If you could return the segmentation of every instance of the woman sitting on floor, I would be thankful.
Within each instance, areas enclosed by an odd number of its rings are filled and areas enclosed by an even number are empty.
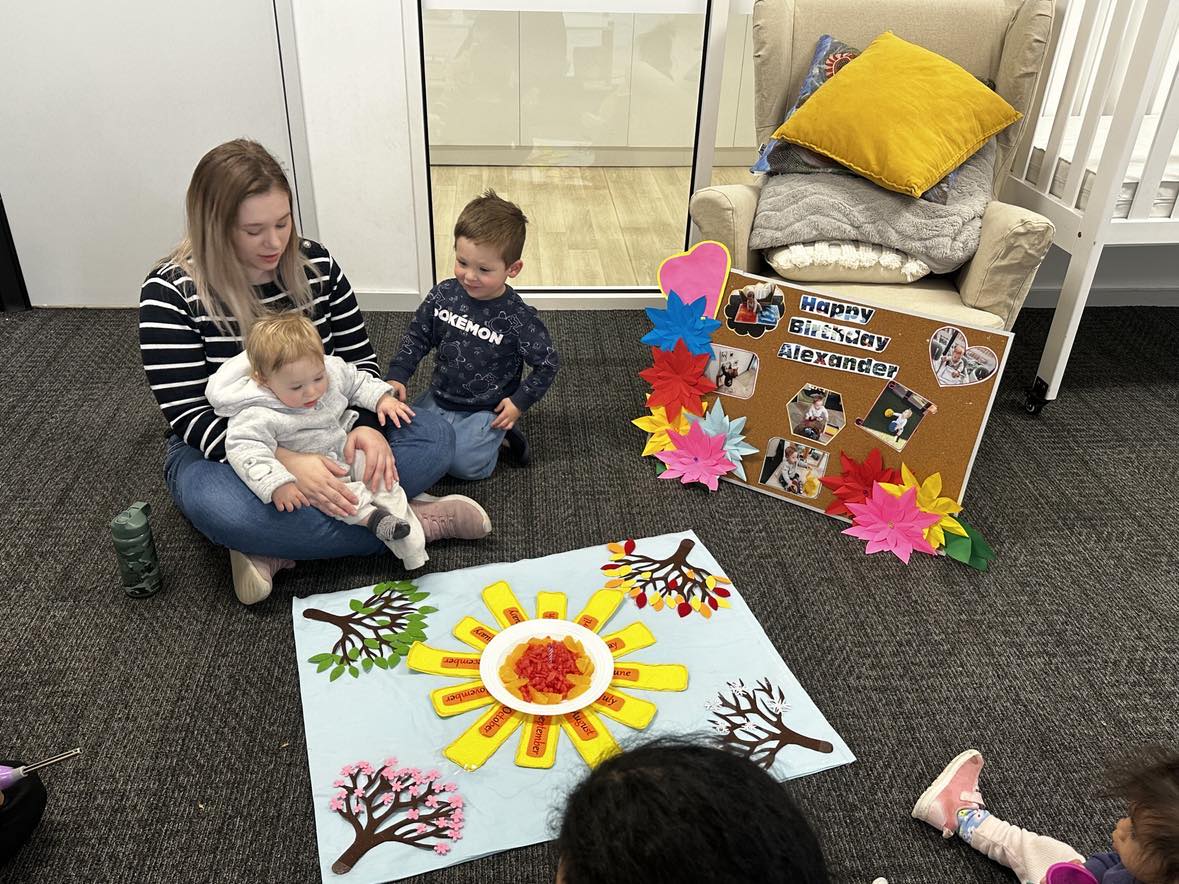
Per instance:
[[[258,499],[225,461],[226,418],[217,416],[205,396],[206,383],[219,366],[242,351],[242,340],[257,319],[289,310],[303,311],[315,324],[328,355],[335,355],[379,379],[379,367],[350,284],[330,254],[320,245],[297,236],[290,187],[277,161],[258,143],[240,139],[213,148],[198,163],[186,195],[187,237],[148,275],[140,297],[140,348],[149,384],[171,428],[163,465],[168,489],[181,512],[211,541],[229,548],[235,593],[247,605],[269,596],[275,572],[294,565],[294,560],[386,553],[387,547],[370,530],[332,518],[353,513],[357,502],[343,481],[349,468],[322,455],[278,449],[277,456],[312,506],[286,513]],[[382,429],[373,414],[364,411],[347,437],[345,456],[365,455],[364,484],[392,486],[394,468],[429,541],[450,537],[478,539],[491,530],[486,512],[474,501],[457,494],[438,499],[422,494],[446,472],[454,450],[454,430],[436,414],[417,414],[400,402],[400,414]]]

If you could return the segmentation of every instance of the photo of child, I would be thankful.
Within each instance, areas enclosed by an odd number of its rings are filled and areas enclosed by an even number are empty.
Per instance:
[[[899,452],[903,450],[926,415],[937,413],[937,408],[930,400],[895,382],[889,382],[865,417],[856,419],[856,425]]]
[[[755,353],[735,348],[713,345],[713,354],[706,368],[705,376],[714,381],[719,394],[744,399],[750,398],[754,394],[759,368],[759,359]]]
[[[782,316],[784,308],[784,296],[772,282],[763,282],[738,289],[730,294],[725,310],[729,327],[738,332],[756,337],[776,327]]]
[[[787,441],[781,437],[774,437],[769,440],[759,480],[760,484],[775,490],[810,499],[817,497],[822,488],[821,480],[826,473],[829,457],[827,452],[820,449]]]
[[[942,386],[955,386],[979,383],[994,375],[998,367],[998,357],[989,347],[970,346],[965,335],[960,329],[950,326],[946,326],[937,330],[930,339],[930,361],[937,383]]]
[[[823,445],[827,444],[845,427],[846,419],[841,394],[815,385],[808,385],[800,390],[789,403],[787,407],[792,433]]]

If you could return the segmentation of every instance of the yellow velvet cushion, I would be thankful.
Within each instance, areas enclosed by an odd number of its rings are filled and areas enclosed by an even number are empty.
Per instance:
[[[824,83],[773,135],[831,158],[885,188],[918,197],[973,154],[992,136],[1020,118],[1021,114],[967,71],[940,55],[885,32],[828,81]]]

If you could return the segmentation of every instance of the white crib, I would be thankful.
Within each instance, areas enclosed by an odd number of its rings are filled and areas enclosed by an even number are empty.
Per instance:
[[[1108,245],[1179,243],[1179,151],[1175,148],[1179,125],[1179,51],[1175,50],[1179,21],[1179,0],[1057,0],[1048,68],[1040,78],[1027,123],[1001,190],[1003,200],[1039,211],[1056,224],[1055,243],[1071,255],[1042,359],[1024,407],[1034,415],[1058,396],[1064,371],[1102,251]]]

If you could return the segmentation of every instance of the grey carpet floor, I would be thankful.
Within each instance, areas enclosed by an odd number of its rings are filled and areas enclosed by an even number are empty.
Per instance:
[[[946,561],[919,557],[910,565],[862,554],[835,522],[731,485],[714,494],[656,481],[639,432],[619,417],[637,415],[644,386],[636,373],[648,363],[639,312],[547,314],[565,366],[551,395],[527,422],[537,455],[530,470],[505,469],[472,490],[494,516],[495,532],[486,542],[432,547],[432,569],[444,570],[547,554],[619,538],[693,528],[722,561],[789,666],[861,760],[791,784],[820,832],[834,881],[867,883],[882,873],[894,884],[1010,881],[1009,873],[907,816],[915,797],[953,754],[974,745],[989,759],[982,786],[994,811],[1091,852],[1105,848],[1120,808],[1101,793],[1106,762],[1145,742],[1179,743],[1179,591],[1176,580],[1179,467],[1179,309],[1093,309],[1085,315],[1062,398],[1035,420],[1022,413],[1022,390],[1034,373],[1050,314],[1026,311],[967,494],[968,513],[1000,553],[992,572],[980,575]],[[398,572],[390,558],[307,562],[285,576],[271,601],[247,610],[232,595],[226,554],[200,537],[171,504],[162,480],[163,423],[142,377],[132,311],[58,311],[0,316],[0,624],[0,755],[37,756],[81,744],[85,757],[48,773],[49,807],[36,839],[0,872],[3,882],[315,882],[318,869],[288,598],[362,585]],[[167,589],[149,601],[123,595],[106,527],[114,514],[138,498],[149,501]],[[433,882],[544,882],[552,879],[552,848],[542,845],[437,872]],[[372,314],[369,328],[383,360],[407,323],[404,314]],[[740,808],[719,808],[703,825],[740,825]],[[758,541],[732,548],[733,535]]]

